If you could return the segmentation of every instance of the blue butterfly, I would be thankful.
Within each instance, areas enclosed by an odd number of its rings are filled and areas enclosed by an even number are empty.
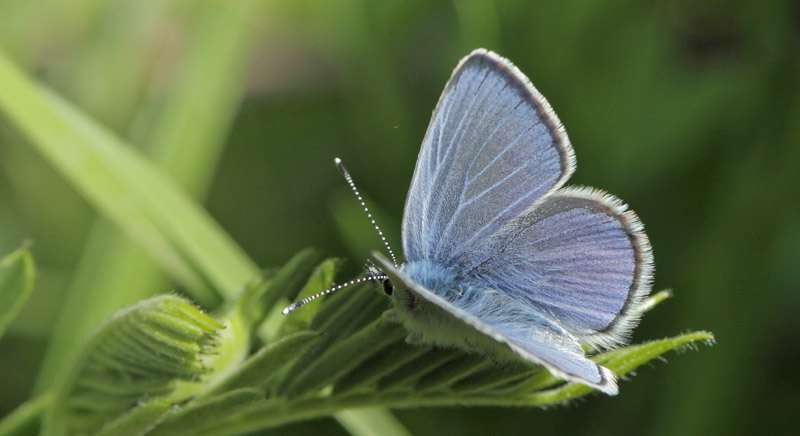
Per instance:
[[[551,106],[517,67],[494,52],[478,49],[459,61],[434,111],[419,154],[404,209],[402,225],[402,242],[405,262],[399,267],[375,252],[379,265],[390,279],[394,305],[393,316],[407,327],[410,342],[450,346],[543,365],[556,377],[588,385],[613,396],[618,390],[615,374],[587,358],[581,344],[604,348],[622,345],[641,316],[641,304],[650,292],[654,259],[640,219],[618,199],[597,189],[563,186],[575,169],[574,153],[567,134]]]
[[[387,316],[403,324],[409,332],[406,342],[451,347],[483,353],[504,361],[522,361],[543,366],[556,377],[590,386],[613,396],[618,392],[615,374],[586,357],[582,345],[606,349],[622,344],[640,319],[642,303],[651,289],[653,259],[649,242],[639,218],[618,199],[597,189],[563,186],[575,169],[575,155],[563,126],[547,101],[513,63],[491,51],[478,48],[461,60],[451,76],[434,111],[419,154],[404,209],[402,225],[403,265],[391,261],[375,251],[380,268],[370,266],[367,277],[353,281],[380,280],[395,304]],[[342,284],[285,308],[285,314],[320,296],[341,288]],[[337,164],[355,193],[361,199],[349,175],[337,158]]]

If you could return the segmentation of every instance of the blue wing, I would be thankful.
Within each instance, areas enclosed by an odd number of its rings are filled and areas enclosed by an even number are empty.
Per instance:
[[[514,220],[484,245],[475,256],[483,256],[484,260],[466,275],[470,278],[523,302],[533,310],[549,315],[568,331],[586,343],[604,346],[612,346],[622,342],[638,320],[640,303],[649,293],[652,270],[652,256],[648,240],[637,217],[614,197],[589,188],[566,188],[551,194]]]
[[[403,285],[423,300],[435,305],[451,316],[463,323],[465,328],[472,328],[500,343],[505,345],[515,354],[524,360],[544,367],[555,376],[567,380],[589,385],[610,395],[616,395],[618,391],[615,375],[608,369],[587,358],[578,340],[555,323],[531,310],[507,295],[485,289],[468,296],[453,293],[438,295],[415,281],[400,270],[379,253],[374,253],[378,262],[394,283]]]
[[[570,177],[574,167],[574,155],[565,131],[548,103],[515,66],[495,53],[480,49],[474,51],[460,62],[447,84],[434,113],[420,151],[405,206],[402,231],[404,256],[408,260],[433,260],[445,265],[469,263],[470,254],[505,224],[547,193],[559,188]]]

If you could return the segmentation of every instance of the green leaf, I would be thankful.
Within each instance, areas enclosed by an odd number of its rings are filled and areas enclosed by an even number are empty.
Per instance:
[[[515,383],[525,378],[529,378],[533,374],[530,368],[524,365],[514,365],[503,369],[502,371],[497,371],[496,368],[489,367],[475,373],[456,382],[450,387],[451,391],[464,395],[471,393],[485,391],[489,391],[502,386],[507,386]],[[546,372],[543,368],[539,372]]]
[[[623,375],[632,371],[641,365],[671,350],[681,351],[687,349],[695,349],[695,342],[701,342],[712,346],[715,342],[715,338],[712,333],[704,331],[698,331],[680,335],[675,337],[652,341],[631,345],[620,349],[607,352],[597,356],[597,361],[601,362],[618,375]]]
[[[279,300],[293,294],[313,264],[307,251],[301,253],[280,270],[269,272],[242,292],[242,298],[227,308],[227,328],[220,333],[221,324],[175,296],[166,296],[146,301],[124,311],[105,324],[90,340],[46,416],[45,436],[102,430],[107,433],[141,434],[152,427],[154,434],[201,434],[217,436],[239,434],[315,417],[332,416],[353,434],[372,434],[381,429],[403,436],[406,430],[385,408],[440,406],[546,406],[563,403],[595,391],[584,385],[564,382],[541,368],[518,365],[503,367],[478,354],[406,344],[404,327],[390,322],[386,297],[373,286],[358,286],[321,300],[313,314],[289,322],[275,342],[245,359],[253,323],[248,323],[239,311],[261,303],[269,292],[279,293]],[[622,376],[666,352],[714,339],[708,332],[696,332],[668,339],[629,346],[590,357]],[[332,277],[337,261],[330,259],[316,267],[301,292],[306,294]],[[648,310],[670,294],[664,291],[648,299]]]
[[[711,344],[715,341],[712,333],[701,331],[680,335],[675,337],[632,345],[619,349],[602,353],[592,357],[593,360],[604,365],[620,377],[634,370],[639,366],[669,351],[680,349],[698,341]],[[589,386],[573,383],[568,383],[561,387],[540,393],[530,395],[524,399],[523,404],[534,405],[541,405],[565,402],[593,391]],[[542,372],[541,374],[505,392],[511,395],[536,390],[563,383],[563,381],[554,377],[547,372]]]
[[[136,406],[133,410],[120,416],[102,427],[94,436],[143,436],[166,418],[173,410],[173,402],[163,399],[157,399]]]
[[[316,300],[303,306],[302,310],[298,310],[286,317],[282,312],[290,300],[281,298],[274,305],[259,327],[257,333],[262,342],[266,344],[273,342],[281,335],[285,335],[289,333],[306,329],[310,320],[315,314],[321,300]],[[292,299],[296,301],[316,294],[328,288],[331,284],[336,271],[341,262],[341,260],[330,258],[317,265],[304,285]]]
[[[262,390],[247,388],[238,389],[205,399],[192,404],[175,414],[169,417],[162,423],[156,426],[154,430],[146,434],[154,436],[161,435],[167,436],[194,435],[199,431],[216,423],[221,420],[244,410],[256,404],[264,402],[265,394]]]
[[[400,388],[413,386],[417,380],[437,370],[450,362],[464,357],[463,353],[453,349],[447,349],[435,348],[421,355],[407,364],[390,373],[378,381],[378,389],[388,391],[400,387]]]
[[[368,284],[349,286],[345,292],[337,292],[326,297],[321,306],[314,314],[309,325],[312,330],[324,331],[333,338],[345,335],[370,322],[387,307],[388,300],[375,292],[372,285]],[[369,311],[370,306],[379,306],[377,314]]]
[[[241,309],[246,321],[250,325],[255,325],[262,321],[266,315],[279,309],[280,303],[285,302],[296,294],[298,290],[307,279],[319,259],[318,251],[310,248],[306,248],[298,253],[276,272],[247,287],[240,297],[237,304]]]
[[[334,258],[329,258],[318,265],[311,275],[306,283],[297,295],[293,299],[296,301],[310,297],[328,289],[332,285],[336,271],[342,263],[340,259]],[[303,306],[301,310],[294,311],[290,317],[283,317],[293,325],[307,325],[313,317],[322,299],[317,299]]]
[[[273,369],[279,355],[288,353],[287,360],[293,359],[301,351],[289,352],[301,336],[292,337],[258,353],[225,383],[215,389],[219,396],[241,386],[264,386],[268,372],[283,380],[267,384],[278,389],[266,400],[258,400],[214,422],[206,421],[199,428],[187,425],[179,427],[187,433],[214,436],[239,434],[321,416],[333,416],[355,434],[367,434],[373,429],[401,425],[390,416],[381,416],[386,408],[469,405],[498,406],[545,406],[563,403],[595,391],[585,385],[563,382],[540,368],[519,367],[503,368],[479,355],[408,345],[402,341],[405,333],[401,326],[387,322],[384,316],[362,325],[363,318],[352,324],[346,323],[364,312],[352,308],[372,306],[373,302],[386,302],[379,293],[364,287],[372,293],[352,294],[324,300],[310,324],[326,332],[324,326],[332,327],[333,339],[325,341],[327,333],[314,342],[311,332],[302,333],[310,347],[289,371],[256,369],[259,363]],[[594,360],[602,363],[621,376],[668,351],[687,347],[698,341],[712,341],[712,336],[705,332],[696,332],[668,339],[635,345],[593,356]],[[391,357],[399,357],[404,363],[397,364]],[[347,334],[356,324],[362,327]],[[328,343],[327,347],[319,348],[319,343]],[[367,379],[362,382],[357,379],[362,376]],[[371,409],[352,412],[367,407]]]
[[[643,303],[641,308],[642,312],[647,312],[651,310],[668,298],[672,297],[673,295],[671,290],[667,289],[658,292],[648,297]]]
[[[308,328],[315,331],[322,333],[320,340],[314,342],[305,353],[299,357],[287,374],[278,384],[277,392],[285,392],[288,385],[300,374],[307,371],[308,367],[315,364],[321,355],[340,341],[353,335],[361,328],[375,321],[387,307],[387,299],[369,286],[356,286],[348,288],[349,291],[332,294],[323,301],[323,305],[316,312]]]
[[[494,363],[487,360],[485,356],[476,355],[468,355],[464,358],[448,361],[443,365],[418,380],[413,389],[423,392],[440,390],[445,388],[464,378],[469,376]]]
[[[211,371],[199,384],[198,380],[182,381],[177,382],[178,386],[171,396],[174,400],[190,397],[202,397],[207,396],[209,391],[238,369],[242,362],[246,360],[252,347],[251,342],[251,333],[238,307],[234,306],[222,316],[217,316],[224,321],[225,328],[218,332],[216,340],[217,345],[211,354],[201,356],[201,363]]]
[[[115,419],[143,398],[165,396],[171,393],[177,380],[196,380],[210,370],[203,363],[203,357],[215,352],[218,333],[224,326],[197,309],[190,303],[176,296],[166,295],[146,300],[121,311],[99,327],[77,355],[68,376],[58,388],[55,400],[44,420],[44,435],[67,435],[95,430]]]
[[[319,333],[304,331],[287,336],[275,343],[261,349],[244,362],[233,372],[212,389],[211,394],[244,387],[258,387],[263,388],[285,367],[291,364],[295,358],[305,351],[311,343],[319,337]]]
[[[323,387],[355,368],[362,362],[381,349],[404,336],[405,332],[395,324],[381,318],[345,340],[339,342],[302,371],[291,378],[284,392],[279,391],[278,394],[284,394],[290,397],[295,397],[316,389]]]
[[[23,247],[0,259],[0,339],[3,335],[5,330],[19,313],[32,291],[34,278],[34,268],[32,256],[28,248]]]
[[[339,379],[334,386],[334,391],[338,394],[349,392],[374,383],[408,363],[420,357],[430,351],[429,347],[407,345],[404,340],[400,340],[384,348],[365,361],[356,369]]]

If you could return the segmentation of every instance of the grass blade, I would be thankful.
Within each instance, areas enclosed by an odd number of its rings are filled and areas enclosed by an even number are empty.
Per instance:
[[[194,3],[188,25],[187,51],[180,59],[177,71],[155,75],[170,77],[168,92],[164,92],[164,82],[156,80],[135,117],[137,122],[129,140],[152,158],[153,163],[161,168],[194,197],[202,198],[215,171],[217,159],[226,144],[225,138],[243,95],[243,77],[248,69],[253,37],[252,30],[218,3],[204,0]],[[50,387],[74,351],[94,327],[115,311],[169,288],[164,272],[168,272],[146,251],[117,229],[105,218],[99,217],[93,227],[69,290],[36,384],[38,393]],[[92,66],[100,70],[116,63],[109,60],[119,55],[120,44],[96,43]],[[97,107],[120,106],[119,94],[103,92],[104,100],[93,105]],[[208,291],[208,299],[193,295],[202,305],[213,306],[218,300],[218,296]],[[73,94],[86,90],[90,83],[81,82]],[[145,82],[149,77],[132,78],[126,82]],[[146,74],[136,70],[126,74]]]
[[[148,249],[150,253],[171,271],[200,301],[213,299],[206,282],[223,295],[232,296],[246,280],[258,273],[258,268],[204,210],[166,176],[121,139],[49,90],[33,81],[13,65],[5,54],[0,51],[0,80],[7,92],[0,93],[0,108],[35,148],[102,212]]]

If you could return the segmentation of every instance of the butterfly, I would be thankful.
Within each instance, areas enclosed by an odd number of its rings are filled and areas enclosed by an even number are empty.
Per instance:
[[[453,347],[541,365],[558,378],[587,385],[614,396],[619,390],[613,372],[587,358],[581,345],[607,349],[624,343],[640,318],[642,302],[650,292],[653,269],[652,250],[639,218],[618,199],[597,189],[563,186],[575,170],[575,157],[568,135],[548,102],[514,64],[493,52],[478,48],[462,59],[453,72],[434,111],[420,150],[405,205],[402,223],[402,245],[405,261],[400,267],[374,252],[380,268],[389,278],[394,309],[391,315],[410,331],[408,342]]]
[[[403,324],[409,333],[406,342],[456,348],[487,354],[496,361],[521,361],[545,367],[554,377],[591,386],[612,396],[619,393],[615,374],[586,357],[583,347],[612,348],[625,342],[641,316],[643,301],[650,292],[654,258],[640,219],[617,198],[594,188],[563,186],[575,170],[575,156],[567,134],[551,106],[517,67],[494,52],[478,48],[460,61],[448,81],[436,107],[420,150],[404,208],[401,237],[405,261],[400,266],[386,243],[392,261],[374,251],[378,266],[368,264],[368,276],[352,282],[380,281],[394,303],[387,317]],[[342,284],[285,308],[285,314],[320,296],[341,288]],[[338,158],[337,164],[360,201],[361,197]],[[362,200],[362,206],[383,238]]]

